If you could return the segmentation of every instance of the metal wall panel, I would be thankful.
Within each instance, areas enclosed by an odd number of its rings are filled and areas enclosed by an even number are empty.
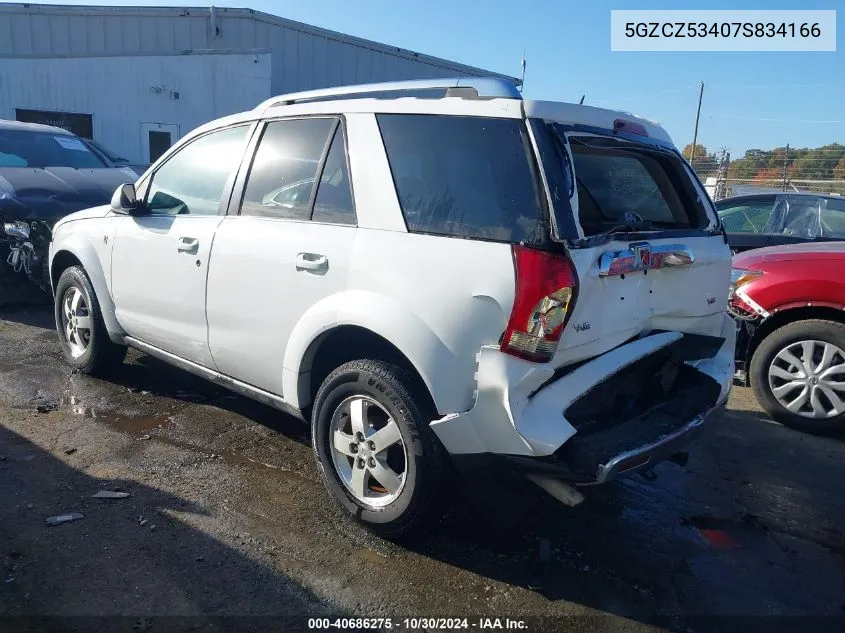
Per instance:
[[[151,55],[72,58],[0,58],[0,118],[15,119],[15,108],[93,114],[94,138],[113,151],[133,161],[142,161],[141,123],[176,124],[179,128],[179,136],[208,121],[235,112],[247,110],[271,96],[270,83],[272,57],[269,52],[257,53],[227,53],[155,56]],[[156,92],[153,86],[160,86],[163,90]],[[173,91],[179,91],[178,99],[174,98]]]
[[[462,75],[501,76],[491,72],[361,39],[247,9],[215,8],[214,20],[220,34],[211,33],[212,19],[211,8],[110,7],[4,4],[0,8],[0,56],[97,56],[126,55],[140,52],[165,54],[193,50],[247,50],[269,48],[274,52],[272,89],[275,94],[343,84]]]

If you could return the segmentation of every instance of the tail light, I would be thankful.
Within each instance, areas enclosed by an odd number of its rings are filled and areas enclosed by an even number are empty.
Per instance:
[[[516,294],[512,313],[502,340],[501,349],[506,353],[536,362],[548,362],[554,355],[574,301],[574,294],[577,288],[577,276],[571,261],[565,256],[527,248],[522,246],[513,246],[516,276]]]

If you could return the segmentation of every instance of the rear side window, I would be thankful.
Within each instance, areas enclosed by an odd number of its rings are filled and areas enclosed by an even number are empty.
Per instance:
[[[381,114],[377,116],[399,200],[409,231],[451,236],[519,243],[540,244],[546,242],[547,230],[533,167],[529,159],[526,131],[522,120],[429,115]]]
[[[275,121],[268,123],[258,145],[248,177],[241,207],[241,215],[305,220],[309,220],[311,197],[321,160],[336,120],[331,118],[306,118]]]
[[[665,152],[601,137],[569,137],[574,165],[579,206],[579,219],[586,235],[600,233],[627,223],[626,214],[633,213],[653,229],[681,229],[700,228],[707,223],[706,212],[683,168],[681,161]]]

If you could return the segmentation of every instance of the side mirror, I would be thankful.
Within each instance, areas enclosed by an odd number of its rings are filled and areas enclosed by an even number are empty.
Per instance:
[[[112,197],[111,202],[112,210],[118,213],[130,215],[137,213],[140,209],[142,205],[137,201],[135,186],[131,183],[126,183],[117,188]]]

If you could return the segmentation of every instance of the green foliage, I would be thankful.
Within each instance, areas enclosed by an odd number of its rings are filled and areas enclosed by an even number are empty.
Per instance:
[[[771,150],[749,149],[742,158],[732,161],[728,170],[728,179],[749,179],[762,180],[782,177],[785,162],[787,177],[794,180],[820,180],[845,179],[845,145],[833,143],[817,148],[789,148],[788,153],[786,147],[779,147]]]

